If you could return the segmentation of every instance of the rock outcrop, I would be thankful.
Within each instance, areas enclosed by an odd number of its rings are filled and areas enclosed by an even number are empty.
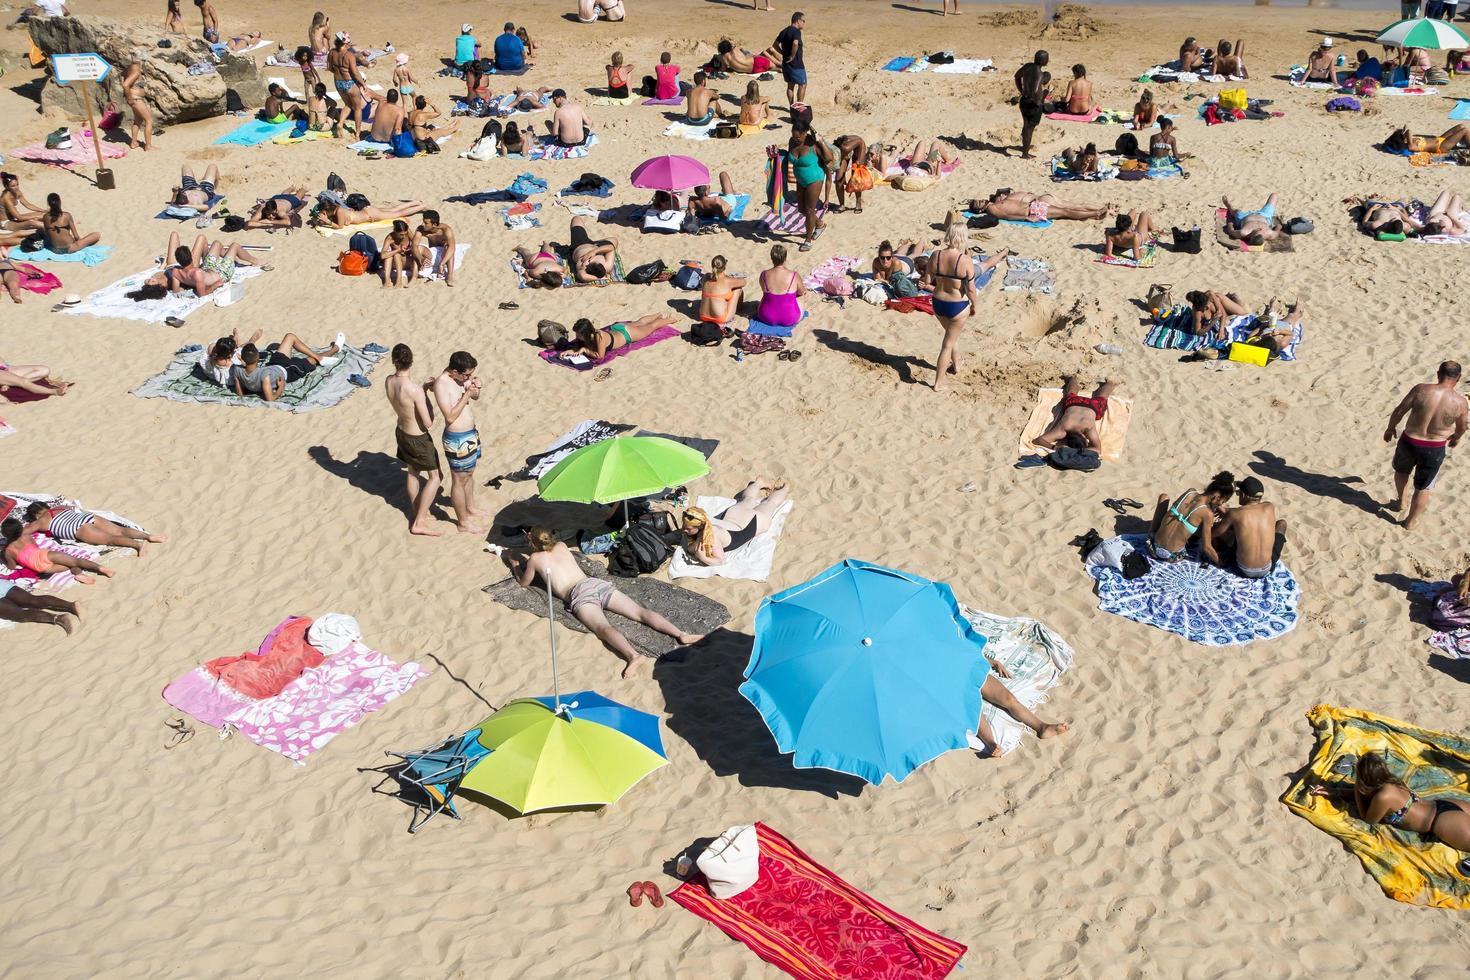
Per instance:
[[[165,33],[157,27],[96,17],[52,17],[29,21],[31,39],[44,54],[96,52],[115,68],[108,80],[94,88],[94,102],[99,113],[108,101],[121,102],[120,79],[127,66],[135,61],[141,63],[142,87],[157,123],[165,125],[222,115],[230,105],[259,106],[265,101],[265,85],[252,58],[226,54],[217,64],[204,40]],[[40,93],[42,110],[55,107],[70,115],[83,111],[76,87],[59,86],[48,78]],[[216,70],[191,76],[189,66],[201,62],[213,65]],[[160,39],[170,40],[171,47],[158,47]]]

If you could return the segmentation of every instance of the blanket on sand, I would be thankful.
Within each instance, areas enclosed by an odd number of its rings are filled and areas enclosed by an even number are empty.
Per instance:
[[[1047,700],[1049,691],[1057,685],[1074,660],[1074,650],[1055,632],[1034,619],[1001,617],[968,607],[962,603],[959,610],[975,631],[985,638],[985,655],[1006,667],[1012,676],[1008,678],[993,674],[1026,708],[1034,709]],[[990,725],[1002,757],[1016,749],[1032,731],[1006,712],[987,702],[982,702],[981,715]]]
[[[673,901],[711,923],[796,980],[829,980],[858,976],[871,980],[938,980],[950,974],[968,947],[923,927],[878,902],[817,863],[780,834],[758,821],[755,826],[759,848],[758,878],[750,888],[725,900],[714,899],[702,874],[696,873],[667,896]]]
[[[238,730],[244,737],[299,764],[363,718],[401,696],[430,672],[413,662],[399,663],[355,640],[339,653],[326,658],[304,640],[312,619],[291,616],[269,633],[255,653],[216,659],[198,667],[167,686],[162,695],[168,703],[211,727]]]
[[[979,74],[986,71],[994,70],[993,59],[956,59],[950,64],[933,64],[924,57],[899,56],[892,59],[879,69],[892,72],[913,73],[931,72],[937,74]]]
[[[1378,753],[1397,777],[1420,799],[1470,801],[1470,741],[1456,735],[1425,729],[1370,712],[1321,704],[1306,712],[1317,739],[1307,770],[1296,779],[1281,798],[1286,807],[1336,839],[1359,860],[1389,898],[1409,904],[1462,910],[1470,907],[1470,881],[1456,869],[1462,854],[1426,835],[1384,824],[1366,824],[1351,801],[1356,762],[1366,751]],[[1313,785],[1325,784],[1337,792],[1332,798],[1311,795]]]
[[[179,402],[272,408],[298,414],[322,410],[340,403],[356,388],[348,379],[355,374],[367,375],[383,354],[348,346],[337,363],[329,367],[320,367],[297,380],[288,382],[281,398],[271,403],[255,395],[238,396],[208,379],[198,367],[199,352],[177,355],[161,373],[148,379],[131,392],[138,397],[166,399]]]
[[[114,246],[97,244],[76,251],[65,253],[56,253],[44,248],[34,251],[16,250],[19,255],[36,262],[51,262],[80,263],[88,267],[95,266],[108,259]]]
[[[771,572],[776,547],[793,504],[788,500],[773,516],[770,526],[746,545],[727,557],[726,563],[718,566],[706,566],[690,559],[682,547],[675,549],[669,568],[670,578],[709,578],[717,576],[733,579],[766,582]],[[719,514],[736,502],[732,498],[713,496],[702,496],[697,499],[697,505],[711,515]]]
[[[1272,572],[1263,579],[1249,579],[1190,557],[1170,563],[1150,559],[1150,572],[1138,579],[1126,580],[1119,571],[1105,565],[1090,566],[1088,572],[1098,581],[1099,609],[1178,634],[1191,641],[1209,646],[1243,645],[1258,640],[1275,638],[1292,630],[1297,623],[1300,588],[1284,562],[1277,562]],[[1145,549],[1145,535],[1123,535],[1123,539],[1136,550]]]
[[[565,147],[553,142],[538,142],[532,149],[527,159],[534,160],[562,160],[586,157],[591,147],[595,146],[600,142],[597,133],[591,133],[583,144],[573,147]]]
[[[443,278],[433,271],[443,257],[445,246],[430,246],[430,261],[421,267],[418,272],[418,277],[426,280],[435,281]],[[453,261],[453,272],[459,272],[463,265],[465,255],[470,247],[470,243],[456,243]]]
[[[212,141],[217,145],[257,146],[288,134],[295,125],[291,122],[272,123],[259,120],[251,120]]]
[[[63,149],[48,149],[43,142],[19,147],[11,151],[7,156],[24,160],[58,166],[73,165],[88,165],[96,167],[96,153],[90,131],[83,131],[73,135],[70,147]],[[125,145],[104,140],[100,144],[104,160],[121,158],[127,155],[128,150]]]
[[[200,297],[190,290],[168,295],[161,299],[136,302],[127,298],[126,294],[140,287],[146,280],[157,272],[157,268],[151,268],[119,280],[89,295],[77,306],[63,308],[61,312],[68,315],[126,319],[157,323],[171,317],[183,319],[211,301],[210,296]],[[261,275],[261,270],[251,267],[237,266],[231,282],[240,282]]]
[[[692,633],[706,633],[729,622],[729,610],[718,602],[647,575],[629,579],[611,577],[606,566],[583,555],[573,553],[578,565],[587,576],[610,581],[622,592],[640,605],[663,615],[679,628]],[[531,612],[544,619],[548,614],[547,594],[544,583],[536,582],[533,588],[522,588],[512,576],[482,588],[493,600],[513,609]],[[657,658],[679,647],[676,641],[641,624],[609,612],[606,617],[646,657]],[[561,600],[552,600],[556,621],[567,628],[582,633],[590,632],[583,624],[569,613]]]
[[[1244,343],[1249,337],[1258,318],[1255,314],[1233,316],[1227,325],[1226,339],[1222,342],[1215,339],[1212,334],[1196,335],[1192,332],[1192,311],[1186,303],[1172,309],[1163,319],[1150,327],[1143,341],[1146,346],[1158,349],[1171,349],[1189,352],[1208,348],[1227,350],[1231,343]],[[1296,361],[1296,352],[1303,336],[1304,322],[1300,321],[1294,325],[1290,342],[1279,355],[1279,360]]]
[[[1002,291],[1023,291],[1049,295],[1054,293],[1057,279],[1055,270],[1047,260],[1007,256],[1007,270],[1001,285]]]
[[[1034,404],[1020,437],[1020,455],[1038,454],[1045,455],[1052,451],[1035,445],[1034,441],[1060,419],[1063,393],[1061,388],[1043,388],[1038,391]],[[1132,399],[1115,395],[1108,399],[1108,410],[1097,426],[1102,442],[1101,458],[1110,462],[1119,462],[1126,444],[1127,431],[1131,423]],[[1090,396],[1090,392],[1082,392],[1083,396]]]
[[[1151,268],[1156,264],[1158,255],[1158,239],[1154,237],[1144,244],[1139,257],[1135,258],[1130,254],[1115,254],[1111,256],[1103,255],[1094,260],[1096,263],[1125,268]]]

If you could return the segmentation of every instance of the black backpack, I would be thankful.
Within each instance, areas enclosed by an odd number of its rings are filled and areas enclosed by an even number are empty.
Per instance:
[[[655,77],[651,75],[647,75],[643,77],[639,92],[639,94],[647,98],[655,98],[657,87],[657,81]]]
[[[661,275],[666,272],[666,265],[660,258],[651,262],[638,266],[626,274],[625,281],[631,284],[649,284],[653,282]]]
[[[1198,227],[1186,230],[1174,227],[1172,233],[1175,253],[1199,254],[1201,250],[1201,231]]]
[[[609,571],[616,576],[630,578],[657,571],[671,555],[672,548],[654,529],[644,523],[635,521],[629,527],[609,556]]]
[[[371,207],[371,202],[365,195],[359,192],[354,192],[346,196],[345,201],[348,208],[354,210],[360,210]]]
[[[699,346],[713,346],[721,344],[728,335],[727,328],[705,321],[699,321],[693,324],[688,335],[689,342]]]
[[[346,194],[346,185],[342,178],[334,172],[329,173],[326,184],[327,189],[339,194]]]
[[[1046,457],[1046,461],[1052,468],[1067,470],[1077,470],[1085,472],[1097,471],[1101,464],[1101,459],[1097,451],[1090,449],[1080,449],[1064,446],[1054,451]]]
[[[1117,138],[1114,149],[1116,154],[1131,158],[1137,157],[1139,150],[1138,138],[1132,133],[1126,131]]]

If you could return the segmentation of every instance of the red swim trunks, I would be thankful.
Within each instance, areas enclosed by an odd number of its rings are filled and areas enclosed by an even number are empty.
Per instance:
[[[1064,397],[1061,406],[1062,411],[1078,406],[1091,409],[1099,421],[1103,418],[1107,410],[1108,400],[1104,397],[1087,397],[1072,393],[1066,393]]]
[[[753,74],[763,74],[770,70],[771,64],[770,59],[763,55],[753,55]]]

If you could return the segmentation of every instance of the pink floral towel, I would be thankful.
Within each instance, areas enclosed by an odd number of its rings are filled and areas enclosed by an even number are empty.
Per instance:
[[[48,149],[43,142],[17,148],[7,155],[20,159],[54,165],[96,163],[96,154],[90,132],[84,130],[73,135],[70,147],[65,149]],[[104,141],[100,144],[104,160],[125,157],[128,151],[126,145]]]

